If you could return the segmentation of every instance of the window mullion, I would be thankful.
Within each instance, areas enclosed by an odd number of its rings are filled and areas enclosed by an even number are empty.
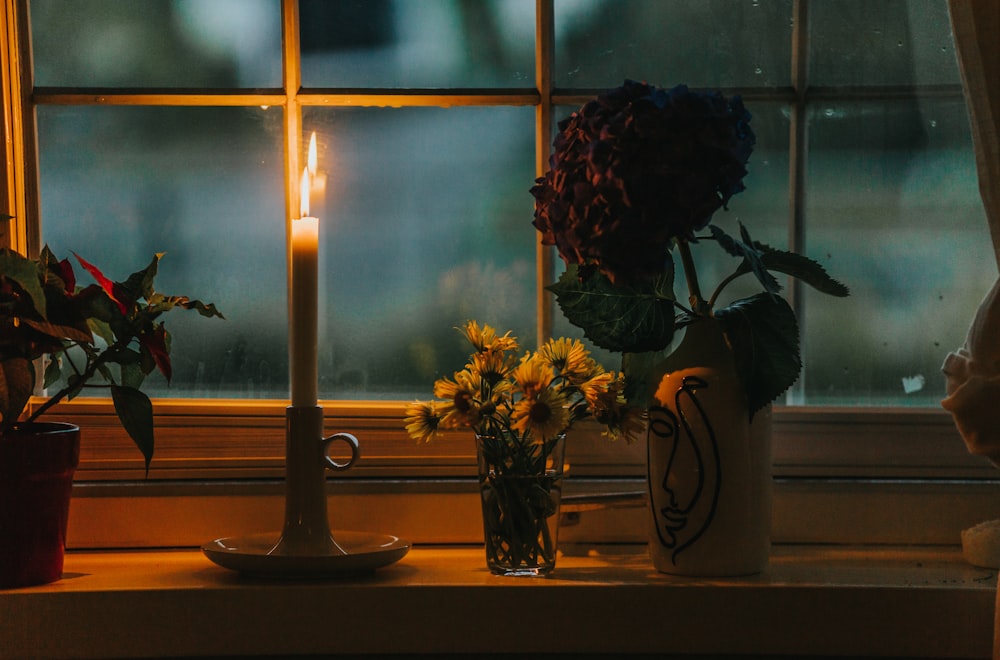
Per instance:
[[[282,16],[282,48],[283,82],[285,97],[284,128],[285,178],[285,194],[286,206],[285,227],[286,281],[288,289],[286,297],[288,307],[288,318],[291,318],[291,266],[292,262],[291,245],[292,222],[299,212],[301,201],[299,188],[296,184],[302,167],[300,158],[301,150],[302,116],[298,96],[301,86],[301,60],[298,0],[282,0],[281,6]]]
[[[0,197],[0,211],[14,217],[3,224],[8,228],[0,240],[0,244],[26,254],[36,254],[40,246],[36,133],[31,97],[33,80],[27,3],[23,0],[3,0],[0,30],[5,44],[0,63],[2,67],[3,129],[4,146],[3,191]]]
[[[792,58],[792,85],[794,92],[790,116],[789,137],[789,205],[788,250],[801,254],[805,253],[806,231],[806,187],[808,142],[806,97],[808,86],[808,53],[809,43],[808,0],[795,0],[793,7]],[[804,301],[803,288],[796,278],[789,277],[787,284],[789,301],[798,319],[804,319]],[[803,367],[802,373],[786,395],[786,403],[793,404],[804,404],[805,380],[808,375]]]
[[[554,15],[553,0],[536,0],[536,83],[539,99],[536,109],[536,176],[542,176],[548,168],[552,135],[553,105]],[[537,338],[539,345],[552,335],[554,306],[552,294],[545,289],[554,276],[554,258],[552,249],[541,244],[540,240],[536,243],[537,283]]]

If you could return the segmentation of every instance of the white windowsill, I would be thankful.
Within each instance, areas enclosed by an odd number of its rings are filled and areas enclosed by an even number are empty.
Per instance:
[[[480,547],[416,547],[403,560],[368,577],[322,582],[282,582],[246,579],[214,565],[196,550],[69,553],[64,579],[52,585],[0,592],[0,657],[119,657],[217,655],[504,653],[640,654],[655,653],[986,658],[991,652],[996,572],[966,565],[955,547],[776,546],[768,570],[761,576],[726,579],[685,579],[655,573],[640,546],[562,556],[550,579],[500,578],[486,572]]]

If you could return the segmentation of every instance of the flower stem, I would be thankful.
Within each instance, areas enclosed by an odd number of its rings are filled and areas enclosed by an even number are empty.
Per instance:
[[[701,315],[710,315],[711,311],[711,306],[703,299],[689,243],[686,239],[678,239],[677,243],[689,291],[689,301],[692,308],[695,313]]]
[[[731,274],[721,281],[713,293],[708,302],[709,308],[714,308],[715,305],[720,294],[727,285],[742,275],[740,272]]]
[[[60,402],[75,388],[68,386],[60,390],[32,412],[24,421],[25,424],[31,424],[40,416],[48,410]],[[99,368],[109,360],[114,351],[119,348],[119,344],[115,344],[89,364],[87,368],[78,378],[83,382],[85,382],[95,375]],[[74,364],[74,370],[79,374]]]

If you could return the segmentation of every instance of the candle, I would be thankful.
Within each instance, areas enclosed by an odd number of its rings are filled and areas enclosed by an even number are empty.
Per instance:
[[[291,404],[295,407],[311,407],[317,405],[318,397],[318,219],[309,215],[309,204],[310,182],[308,169],[304,169],[300,189],[301,217],[292,221],[291,309],[290,332],[290,358]]]

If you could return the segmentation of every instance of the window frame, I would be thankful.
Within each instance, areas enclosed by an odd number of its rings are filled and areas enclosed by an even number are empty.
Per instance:
[[[534,106],[536,114],[535,167],[540,176],[548,166],[555,106],[582,104],[600,90],[555,88],[553,78],[554,0],[536,0],[535,88],[511,89],[400,89],[368,90],[300,88],[297,0],[282,0],[283,87],[263,90],[77,89],[33,88],[27,0],[3,0],[2,29],[8,48],[2,50],[5,153],[0,210],[14,216],[0,242],[26,254],[40,249],[38,165],[35,107],[46,104],[180,106],[281,106],[285,117],[286,239],[299,205],[298,176],[304,161],[301,110],[307,106]],[[77,480],[81,494],[89,483],[125,493],[144,489],[165,498],[190,490],[192,482],[280,480],[283,474],[285,400],[154,399],[158,447],[148,477],[143,483],[142,461],[120,428],[109,399],[61,403],[50,416],[81,425],[86,430]],[[995,470],[982,459],[968,455],[948,413],[940,409],[814,407],[789,405],[775,409],[774,474],[781,484],[802,486],[807,493],[849,480],[853,492],[875,492],[887,482],[949,483],[961,492],[963,483],[979,494],[983,488],[1000,492]],[[402,427],[404,402],[321,400],[329,430],[353,432],[361,439],[364,457],[359,466],[337,479],[364,481],[376,490],[404,479],[447,480],[472,478],[474,461],[471,443],[457,433],[428,445],[413,444]],[[787,87],[736,89],[746,100],[779,100],[791,106],[788,243],[791,250],[801,250],[805,239],[806,115],[809,103],[831,98],[894,98],[917,95],[962,95],[961,85],[929,88],[812,88],[808,80],[808,0],[793,1],[792,79]],[[574,451],[574,473],[584,491],[634,487],[643,479],[645,455],[640,442],[628,447],[605,442],[594,429],[583,429]],[[553,325],[554,302],[544,287],[555,271],[553,249],[537,245],[537,336],[547,338]],[[807,497],[794,499],[792,519],[809,529]],[[942,513],[956,501],[954,488],[933,504]],[[797,311],[802,309],[801,288],[792,281],[788,295]],[[984,507],[970,504],[952,518],[965,521]],[[150,539],[152,545],[170,544],[170,540]]]

